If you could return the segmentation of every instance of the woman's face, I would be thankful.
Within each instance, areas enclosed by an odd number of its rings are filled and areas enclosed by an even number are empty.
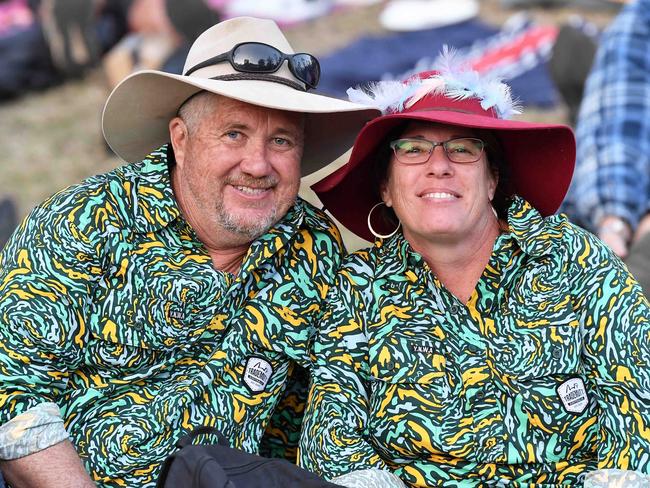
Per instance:
[[[405,237],[411,242],[418,241],[443,240],[447,242],[459,242],[472,236],[482,236],[486,226],[495,225],[496,221],[491,206],[497,184],[497,178],[492,174],[484,152],[478,162],[461,164],[452,162],[448,159],[442,146],[436,146],[428,161],[421,164],[409,165],[399,162],[393,153],[390,161],[386,183],[382,187],[382,198],[388,207],[392,207],[402,224]],[[436,142],[441,142],[457,137],[476,137],[476,132],[466,128],[419,122],[409,123],[399,138],[421,138]]]

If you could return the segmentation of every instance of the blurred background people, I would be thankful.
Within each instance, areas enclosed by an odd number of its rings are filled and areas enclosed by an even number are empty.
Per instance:
[[[619,14],[601,37],[593,67],[587,80],[577,122],[577,162],[572,184],[565,205],[565,210],[580,223],[597,234],[616,254],[625,259],[631,271],[648,294],[650,288],[650,0],[633,0]]]

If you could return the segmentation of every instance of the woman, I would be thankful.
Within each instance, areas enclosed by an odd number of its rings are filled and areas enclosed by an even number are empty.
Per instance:
[[[381,106],[385,114],[367,124],[358,137],[349,162],[313,187],[327,208],[346,227],[365,239],[377,237],[373,247],[348,256],[330,293],[314,349],[314,379],[301,442],[301,465],[345,486],[366,486],[352,481],[376,470],[395,473],[407,486],[581,486],[585,474],[599,469],[650,470],[650,312],[643,292],[618,258],[592,235],[569,223],[563,215],[555,215],[569,184],[574,166],[575,142],[569,127],[506,120],[514,111],[507,86],[494,80],[483,80],[474,72],[453,70],[449,58],[438,71],[423,73],[404,83],[382,83],[352,94]]]

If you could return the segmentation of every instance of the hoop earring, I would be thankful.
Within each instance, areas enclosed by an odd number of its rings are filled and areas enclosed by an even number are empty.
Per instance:
[[[375,231],[371,223],[371,217],[373,212],[377,207],[381,205],[385,205],[385,202],[379,202],[373,206],[369,212],[367,219],[367,225],[370,231],[375,237],[379,238],[386,239],[391,237],[397,233],[401,227],[401,222],[399,222],[397,227],[394,231],[389,234],[381,234]]]

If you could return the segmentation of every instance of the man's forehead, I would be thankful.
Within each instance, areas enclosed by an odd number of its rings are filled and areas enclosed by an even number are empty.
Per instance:
[[[302,132],[304,129],[304,125],[305,114],[298,112],[292,112],[254,105],[230,98],[220,97],[215,106],[216,115],[222,124],[245,127],[254,124],[256,125],[261,120],[270,125],[273,130],[297,131]]]
[[[275,121],[301,125],[304,119],[304,114],[255,105],[234,99],[223,97],[218,97],[220,98],[216,104],[215,108],[222,118],[228,120],[244,119],[252,117],[263,117]]]

